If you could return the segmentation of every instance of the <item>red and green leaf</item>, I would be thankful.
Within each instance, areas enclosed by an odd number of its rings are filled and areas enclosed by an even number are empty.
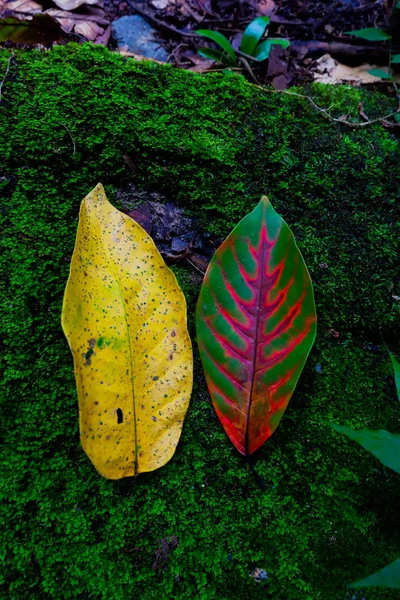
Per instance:
[[[316,333],[316,314],[312,284],[308,271],[289,227],[273,208],[268,198],[263,197],[257,207],[240,222],[216,252],[207,270],[198,301],[196,320],[198,344],[208,386],[215,410],[229,438],[241,454],[250,455],[268,439],[277,427],[289,402],[314,341]]]

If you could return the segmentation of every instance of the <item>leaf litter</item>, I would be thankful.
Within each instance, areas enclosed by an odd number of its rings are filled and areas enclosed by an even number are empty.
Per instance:
[[[222,240],[204,230],[198,220],[186,215],[184,210],[171,201],[167,201],[163,196],[155,192],[139,191],[132,182],[125,188],[118,190],[117,198],[123,206],[122,211],[139,223],[152,238],[161,254],[168,264],[184,264],[189,265],[200,274],[204,274],[211,259]]]

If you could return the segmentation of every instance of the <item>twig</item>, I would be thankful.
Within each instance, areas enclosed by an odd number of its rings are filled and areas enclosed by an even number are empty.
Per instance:
[[[354,45],[340,42],[333,42],[333,43],[315,40],[305,41],[296,40],[291,41],[290,48],[295,51],[306,50],[311,53],[316,52],[321,52],[333,55],[363,56],[380,55],[387,54],[387,48],[373,48],[369,46]]]
[[[203,276],[205,275],[205,271],[202,270],[194,263],[188,258],[186,256],[186,259],[187,263],[191,265],[194,268]]]
[[[400,99],[397,95],[398,104],[398,108],[394,111],[386,115],[370,120],[368,116],[364,112],[362,102],[359,106],[359,113],[361,117],[365,119],[365,121],[356,123],[349,121],[345,118],[340,117],[336,118],[332,117],[329,113],[332,107],[332,105],[327,108],[323,108],[317,105],[311,96],[296,93],[285,90],[271,90],[260,84],[254,74],[250,66],[245,59],[241,58],[239,60],[245,67],[255,82],[256,87],[270,93],[282,93],[306,99],[312,104],[315,109],[322,113],[330,120],[334,122],[344,124],[351,127],[364,127],[378,122],[387,125],[387,119],[388,119],[400,113]]]
[[[305,99],[312,104],[314,108],[326,116],[330,120],[334,122],[344,124],[350,127],[354,127],[355,128],[368,126],[372,124],[377,123],[390,118],[400,113],[400,106],[394,111],[390,113],[374,119],[370,120],[369,119],[365,122],[354,122],[348,121],[344,118],[335,118],[330,115],[328,111],[332,108],[331,106],[325,109],[321,107],[316,104],[312,97],[294,92],[292,92],[285,90],[272,90],[265,87],[261,85],[257,85],[258,88],[269,93],[281,93],[294,96]],[[367,115],[363,115],[364,119]]]
[[[14,56],[14,53],[12,52],[7,62],[7,65],[5,74],[3,79],[0,84],[0,101],[1,103],[2,95],[2,88],[5,81],[8,75],[9,70],[11,61]]]
[[[260,83],[255,76],[252,69],[251,68],[247,61],[244,57],[240,57],[239,60],[240,63],[243,64],[243,65],[248,72],[255,83],[259,88],[261,85]]]
[[[365,112],[364,111],[364,103],[361,101],[358,106],[359,114],[365,121],[369,121],[369,119]]]
[[[62,123],[60,123],[67,131],[71,139],[73,146],[73,152],[72,156],[74,156],[76,151],[76,148],[74,140],[71,134],[71,133],[66,125]]]

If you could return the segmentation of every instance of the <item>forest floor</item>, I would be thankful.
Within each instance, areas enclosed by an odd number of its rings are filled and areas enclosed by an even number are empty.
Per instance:
[[[5,47],[32,47],[32,40],[34,47],[45,48],[57,43],[90,40],[131,55],[131,49],[125,39],[125,33],[130,38],[143,26],[152,46],[160,49],[164,61],[177,67],[203,72],[216,69],[216,63],[199,55],[198,50],[203,47],[214,47],[213,43],[195,33],[201,28],[216,31],[226,36],[237,51],[244,30],[251,21],[260,16],[270,17],[268,36],[290,39],[289,49],[273,46],[269,59],[258,64],[252,62],[252,72],[244,72],[246,76],[279,89],[316,80],[332,83],[345,81],[354,85],[370,83],[393,94],[392,84],[366,74],[368,68],[387,68],[389,60],[388,43],[384,41],[370,41],[352,36],[347,32],[372,27],[391,33],[392,54],[400,47],[400,17],[394,0],[336,0],[332,2],[317,0],[248,0],[244,1],[224,0],[94,0],[0,0],[0,18],[13,17],[19,20],[27,18],[23,32],[6,34],[0,20],[0,39]],[[145,56],[159,59],[159,53],[153,54],[144,52]],[[136,15],[136,21],[125,20]],[[120,23],[124,32],[120,39]]]

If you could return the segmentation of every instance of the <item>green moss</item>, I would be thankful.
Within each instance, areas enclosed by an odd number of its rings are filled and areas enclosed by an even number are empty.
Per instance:
[[[361,449],[329,429],[328,421],[400,431],[400,414],[389,357],[382,346],[375,347],[381,327],[389,339],[398,333],[399,305],[392,296],[399,296],[399,147],[394,137],[379,125],[354,130],[328,121],[305,100],[294,96],[261,92],[236,75],[216,74],[204,77],[157,64],[129,61],[101,47],[70,45],[47,52],[19,52],[3,86],[0,116],[1,271],[2,403],[1,487],[0,598],[59,599],[186,598],[216,599],[333,600],[356,597],[346,592],[346,583],[370,574],[400,556],[396,501],[400,496],[399,478]],[[267,485],[262,493],[248,467],[228,441],[211,407],[195,344],[194,312],[199,282],[184,265],[173,268],[188,299],[190,331],[195,352],[195,388],[179,447],[171,462],[157,472],[141,475],[136,482],[104,480],[95,472],[79,445],[77,402],[71,356],[60,326],[61,303],[74,243],[80,200],[101,180],[112,201],[118,188],[133,180],[140,189],[158,191],[187,209],[212,231],[223,237],[266,193],[293,230],[313,278],[318,312],[318,338],[289,407],[276,433],[256,455],[256,466]],[[313,85],[309,91],[320,106],[332,106],[333,115],[357,118],[359,102],[372,117],[391,110],[387,98],[351,88]],[[152,569],[160,540],[175,535],[179,544],[160,569]],[[396,597],[393,592],[377,589],[364,594],[370,600]],[[266,569],[270,578],[257,584],[249,575],[255,567]],[[0,68],[4,72],[9,53],[1,51]],[[331,337],[331,327],[340,335]]]

